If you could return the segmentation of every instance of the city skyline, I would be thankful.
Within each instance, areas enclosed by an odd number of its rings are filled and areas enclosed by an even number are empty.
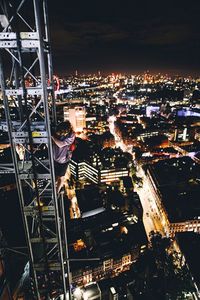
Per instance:
[[[0,217],[0,300],[16,299],[31,300],[109,300],[123,299],[134,300],[200,300],[200,277],[198,265],[200,246],[200,208],[199,204],[200,182],[200,79],[198,58],[200,49],[199,18],[200,3],[195,0],[190,5],[183,1],[161,3],[157,1],[114,1],[94,3],[89,0],[85,3],[60,1],[56,3],[50,0],[0,0],[0,192],[1,204]]]

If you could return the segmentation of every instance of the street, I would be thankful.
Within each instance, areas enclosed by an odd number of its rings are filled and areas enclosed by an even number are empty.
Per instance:
[[[142,178],[143,180],[143,184],[142,188],[136,187],[136,191],[139,195],[143,209],[143,220],[147,236],[149,237],[149,233],[152,231],[159,231],[164,237],[166,234],[166,222],[165,217],[163,217],[162,213],[157,206],[155,197],[149,185],[149,183],[143,170],[141,166],[140,166],[137,172],[137,176]],[[123,142],[116,133],[115,129],[115,125],[116,117],[114,116],[110,116],[108,122],[109,120],[109,125],[110,131],[113,135],[115,139],[116,144],[116,148],[117,147],[121,148],[123,152],[128,152],[132,155],[133,154],[129,147],[124,144]]]
[[[149,185],[148,179],[147,179],[142,167],[139,167],[139,169],[137,173],[137,175],[143,179],[143,184],[142,188],[136,188],[136,190],[139,195],[140,199],[143,209],[143,220],[147,236],[149,237],[149,233],[153,230],[154,231],[159,231],[164,237],[166,234],[166,222],[165,217],[163,217],[162,213],[159,209],[156,202],[155,196],[152,191]]]

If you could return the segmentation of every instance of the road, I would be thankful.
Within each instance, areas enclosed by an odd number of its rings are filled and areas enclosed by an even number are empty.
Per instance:
[[[143,179],[143,184],[142,188],[136,187],[136,190],[139,195],[140,199],[143,209],[143,218],[145,229],[148,237],[151,231],[158,231],[164,236],[168,235],[169,233],[167,229],[167,222],[166,217],[167,216],[163,215],[162,211],[158,206],[156,200],[156,196],[152,189],[146,176],[142,168],[142,166],[140,166],[138,170],[137,175]]]
[[[114,136],[115,140],[116,147],[121,148],[123,152],[128,152],[132,155],[133,155],[132,150],[132,146],[129,146],[124,144],[122,139],[118,136],[115,130],[115,121],[117,120],[116,116],[110,116],[108,120],[109,124],[109,128],[112,135]]]
[[[137,177],[142,177],[143,180],[143,184],[142,188],[136,187],[136,190],[139,195],[143,209],[143,220],[147,236],[149,237],[149,233],[152,231],[159,231],[163,236],[168,235],[168,232],[166,232],[166,220],[161,211],[157,206],[155,195],[151,188],[147,178],[142,168],[142,166],[140,166],[137,172]],[[116,147],[117,147],[121,148],[123,152],[128,152],[132,155],[133,154],[131,150],[128,146],[124,144],[122,139],[118,136],[115,130],[115,125],[116,117],[114,116],[110,116],[108,120],[109,121],[109,125],[110,131],[113,135],[115,139]]]

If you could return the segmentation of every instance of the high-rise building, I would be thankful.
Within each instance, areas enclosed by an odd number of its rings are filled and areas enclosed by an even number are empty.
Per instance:
[[[69,120],[71,123],[73,127],[76,132],[82,132],[83,130],[86,126],[86,114],[85,107],[80,106],[76,106],[72,108],[66,107],[64,107],[64,121],[67,120]]]

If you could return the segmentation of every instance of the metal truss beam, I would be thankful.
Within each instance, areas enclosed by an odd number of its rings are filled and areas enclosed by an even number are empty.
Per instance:
[[[24,0],[20,1],[14,0],[1,0],[1,14],[5,16],[5,24],[0,35],[0,80],[4,110],[6,121],[1,119],[0,129],[8,131],[12,154],[13,164],[0,164],[0,174],[6,174],[15,172],[16,181],[27,243],[34,287],[33,298],[38,299],[53,299],[61,294],[67,300],[67,289],[71,300],[69,265],[63,195],[56,195],[55,179],[51,135],[51,124],[56,124],[56,116],[51,49],[48,24],[47,0]],[[19,160],[17,152],[19,144],[23,152],[23,159]],[[27,10],[30,14],[30,25],[23,13]],[[52,284],[52,277],[55,271],[59,275],[55,276],[56,284]],[[40,156],[41,147],[45,148],[45,158]],[[16,109],[14,114],[12,111],[14,106]],[[26,33],[23,28],[29,29]],[[7,57],[3,54],[7,52]]]

